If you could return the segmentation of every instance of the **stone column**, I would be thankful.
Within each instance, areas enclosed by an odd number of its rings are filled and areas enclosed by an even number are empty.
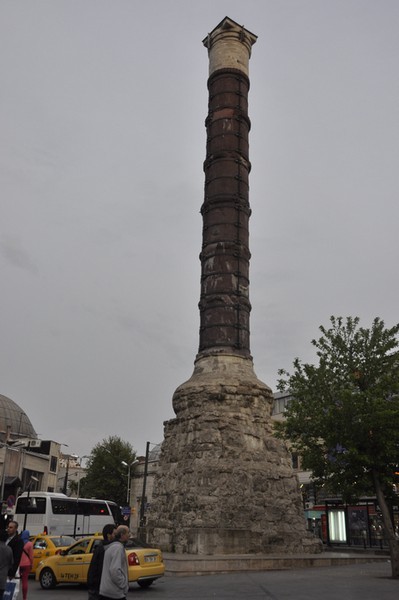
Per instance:
[[[250,125],[247,108],[249,84],[248,73],[249,56],[257,37],[227,17],[203,41],[209,52],[209,111],[207,119],[207,148],[205,164],[205,196],[201,212],[203,216],[203,241],[201,255],[200,342],[192,377],[175,390],[172,403],[177,417],[165,423],[159,471],[155,481],[152,507],[148,514],[148,527],[151,541],[160,545],[164,550],[196,554],[221,554],[271,552],[307,552],[316,550],[319,546],[306,531],[298,483],[292,471],[290,457],[284,445],[273,436],[271,417],[273,398],[270,388],[255,376],[249,344],[249,271],[248,222],[250,211],[248,197],[250,164],[248,154],[248,136]]]
[[[251,308],[249,300],[249,236],[248,223],[250,214],[249,199],[249,174],[250,170],[248,137],[250,126],[248,115],[248,63],[252,44],[256,41],[256,37],[230,20],[226,19],[203,41],[209,52],[210,71],[208,80],[209,98],[209,109],[206,121],[207,135],[206,159],[204,163],[205,181],[204,201],[201,211],[203,218],[203,243],[201,257],[200,339],[198,358],[212,354],[231,354],[250,358],[249,336],[249,316]]]

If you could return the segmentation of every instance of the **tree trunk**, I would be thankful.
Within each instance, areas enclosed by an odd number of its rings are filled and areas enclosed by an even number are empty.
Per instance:
[[[377,500],[381,511],[385,532],[386,539],[387,539],[390,552],[392,575],[393,578],[399,578],[399,540],[396,539],[393,525],[390,513],[377,472],[373,471],[372,473]]]

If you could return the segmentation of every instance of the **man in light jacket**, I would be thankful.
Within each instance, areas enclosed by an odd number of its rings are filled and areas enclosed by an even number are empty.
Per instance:
[[[116,528],[114,541],[104,547],[104,559],[100,585],[100,600],[125,600],[129,589],[128,568],[125,545],[129,538],[129,528],[122,525]]]

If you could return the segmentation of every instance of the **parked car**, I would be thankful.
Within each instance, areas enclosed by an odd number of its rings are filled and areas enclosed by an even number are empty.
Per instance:
[[[59,583],[86,583],[88,570],[96,545],[100,543],[102,538],[98,536],[90,536],[79,540],[63,551],[40,562],[37,568],[35,577],[44,590],[52,589]],[[155,580],[164,575],[165,569],[161,550],[149,546],[137,540],[131,539],[126,546],[129,582],[136,582],[143,588],[149,587]]]
[[[50,536],[42,534],[34,536],[30,536],[30,540],[33,545],[33,561],[31,573],[35,574],[39,562],[44,559],[59,553],[67,548],[76,541],[74,537],[61,535],[55,536]]]

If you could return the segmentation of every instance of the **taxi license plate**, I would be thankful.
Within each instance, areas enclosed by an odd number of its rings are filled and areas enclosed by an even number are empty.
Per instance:
[[[145,562],[156,562],[157,558],[154,554],[153,556],[145,556],[144,558]]]

